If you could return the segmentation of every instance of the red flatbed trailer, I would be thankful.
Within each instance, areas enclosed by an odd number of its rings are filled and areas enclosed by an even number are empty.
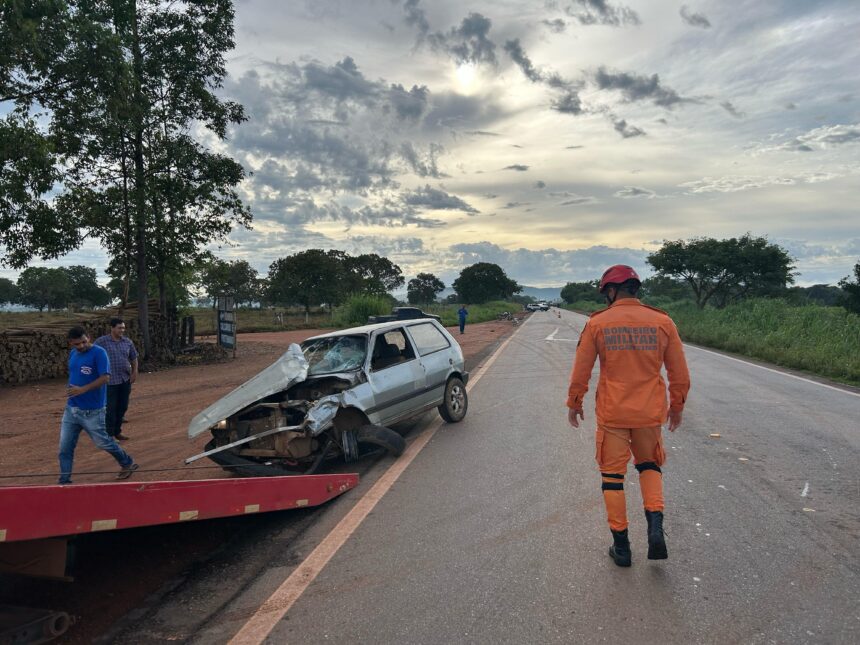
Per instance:
[[[348,473],[311,475],[198,480],[11,487],[0,488],[0,572],[71,580],[66,571],[68,541],[75,536],[95,532],[192,521],[317,506],[357,486],[358,474]],[[68,615],[63,623],[57,612],[46,612],[42,620],[29,619],[26,625],[10,625],[4,619],[4,608],[0,606],[0,642],[35,643],[57,636],[68,627]],[[65,625],[58,634],[58,625]]]

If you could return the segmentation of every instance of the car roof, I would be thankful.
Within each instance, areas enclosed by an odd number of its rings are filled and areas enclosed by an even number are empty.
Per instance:
[[[417,318],[413,319],[398,320],[372,324],[340,330],[310,337],[305,341],[315,340],[324,338],[355,335],[369,335],[376,331],[396,328],[429,322],[438,322],[431,318]]]

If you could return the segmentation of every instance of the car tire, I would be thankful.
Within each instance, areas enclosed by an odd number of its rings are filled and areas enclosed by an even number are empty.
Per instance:
[[[358,429],[356,437],[359,445],[381,447],[394,456],[398,456],[402,455],[406,447],[406,441],[401,435],[387,427],[371,424],[362,426]]]
[[[445,387],[443,403],[437,407],[441,417],[448,423],[457,423],[461,421],[465,418],[468,408],[468,396],[466,390],[465,385],[461,379],[457,377],[451,377],[447,382]]]

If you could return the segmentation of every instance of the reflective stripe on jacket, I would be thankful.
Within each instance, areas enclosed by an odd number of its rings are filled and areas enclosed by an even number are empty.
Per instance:
[[[674,323],[666,312],[643,304],[636,298],[619,299],[606,309],[593,313],[583,330],[578,344],[568,392],[567,407],[581,410],[596,357],[600,357],[600,373],[596,397],[597,424],[619,428],[653,427],[662,424],[667,416],[667,407],[680,412],[683,408],[691,384],[682,344]],[[665,363],[669,384],[669,400],[667,405],[666,385],[660,370]]]

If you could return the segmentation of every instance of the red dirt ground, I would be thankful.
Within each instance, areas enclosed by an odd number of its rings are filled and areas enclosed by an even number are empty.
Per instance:
[[[141,374],[134,387],[123,431],[130,439],[121,444],[142,467],[134,476],[134,480],[178,480],[229,477],[228,473],[205,459],[184,467],[183,458],[203,451],[203,446],[209,439],[208,433],[189,441],[186,434],[188,424],[194,415],[273,362],[290,344],[329,330],[300,330],[288,332],[240,334],[236,358],[222,363],[176,367],[163,371]],[[40,485],[56,483],[58,466],[56,454],[60,423],[65,402],[65,379],[54,379],[30,384],[0,388],[0,409],[3,415],[0,430],[0,485]],[[466,333],[461,336],[455,327],[449,329],[461,345],[467,362],[467,369],[474,370],[478,364],[513,328],[510,322],[486,322],[467,326]],[[76,450],[73,479],[77,483],[114,481],[117,465],[110,456],[94,447],[89,438],[82,434]]]

